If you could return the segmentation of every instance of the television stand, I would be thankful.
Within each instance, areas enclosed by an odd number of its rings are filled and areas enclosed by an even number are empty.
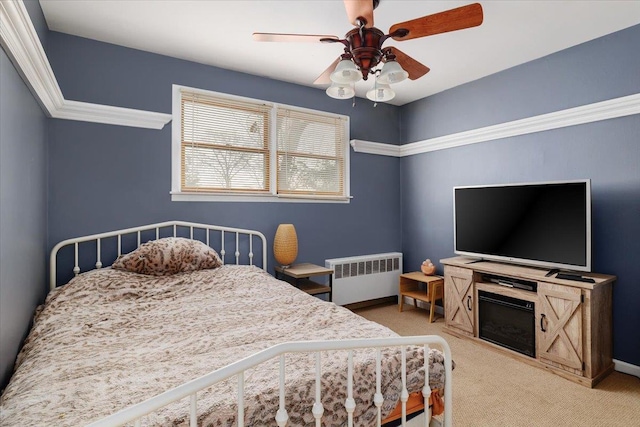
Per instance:
[[[466,263],[467,264],[473,264],[481,262],[489,262],[482,258],[479,259],[476,259]]]
[[[565,280],[561,274],[551,278],[544,269],[494,262],[485,262],[464,257],[455,257],[441,260],[444,267],[444,286],[445,332],[503,352],[513,358],[546,370],[583,385],[592,387],[613,371],[612,348],[612,289],[616,276],[588,273],[578,276],[590,281]],[[487,297],[494,300],[507,300],[531,309],[533,322],[518,323],[513,321],[515,310],[510,312],[487,303]],[[528,349],[533,349],[533,355],[526,355],[511,348],[509,342],[514,340]],[[502,285],[496,282],[532,284],[526,289]],[[497,331],[506,335],[495,340],[489,335]],[[491,323],[486,323],[487,317],[491,317]]]

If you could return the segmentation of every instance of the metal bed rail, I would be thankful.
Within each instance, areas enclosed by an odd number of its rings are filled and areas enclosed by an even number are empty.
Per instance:
[[[118,426],[133,422],[136,427],[141,425],[143,417],[174,402],[188,397],[190,426],[194,427],[198,426],[197,393],[233,376],[237,376],[237,426],[244,427],[244,371],[275,358],[279,358],[279,408],[273,416],[278,426],[283,427],[287,424],[288,418],[285,401],[285,354],[302,352],[315,354],[315,402],[312,409],[316,427],[321,426],[324,409],[321,403],[321,352],[329,350],[348,350],[347,383],[347,396],[344,405],[348,415],[347,426],[353,427],[353,415],[356,405],[353,396],[353,349],[376,349],[376,389],[373,401],[377,409],[377,426],[381,425],[381,407],[384,399],[381,390],[381,348],[401,347],[402,355],[402,370],[401,374],[402,388],[400,399],[402,414],[402,425],[406,426],[406,404],[409,396],[406,386],[406,345],[424,345],[425,384],[422,390],[425,408],[425,427],[429,426],[430,421],[428,401],[431,391],[429,384],[429,345],[435,344],[441,347],[445,357],[445,377],[443,426],[448,427],[452,426],[452,361],[450,348],[445,340],[439,336],[425,336],[399,337],[388,338],[289,342],[276,345],[158,395],[138,404],[131,406],[98,421],[91,423],[88,427]]]

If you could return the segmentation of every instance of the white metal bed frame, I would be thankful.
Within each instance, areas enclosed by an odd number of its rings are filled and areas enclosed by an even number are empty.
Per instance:
[[[253,235],[261,239],[262,255],[262,264],[261,268],[267,271],[267,255],[266,238],[261,232],[252,230],[181,221],[168,221],[143,226],[84,236],[65,240],[59,243],[52,249],[50,259],[50,289],[54,290],[57,285],[57,260],[58,252],[63,248],[70,245],[74,245],[74,256],[75,260],[73,272],[76,277],[80,272],[79,259],[79,243],[96,241],[96,259],[95,268],[99,269],[103,267],[101,256],[102,244],[104,240],[111,238],[117,238],[117,255],[122,255],[122,237],[128,235],[137,235],[137,249],[141,244],[142,233],[149,231],[155,231],[155,240],[159,239],[162,229],[169,229],[172,237],[180,237],[179,231],[185,228],[189,230],[189,238],[194,240],[194,230],[204,230],[206,234],[205,243],[218,251],[224,264],[225,256],[227,252],[225,248],[225,233],[235,234],[235,246],[234,255],[236,264],[240,264],[240,235],[248,236],[249,242],[249,265],[253,265],[254,254],[253,249]],[[210,241],[211,231],[219,231],[221,235],[220,246],[214,246]]]
[[[431,391],[429,384],[429,346],[434,344],[441,347],[445,357],[445,382],[444,397],[445,405],[442,424],[447,427],[452,426],[452,361],[450,348],[442,336],[428,336],[397,337],[389,338],[286,342],[271,347],[167,391],[138,404],[131,406],[93,423],[88,427],[118,426],[133,422],[136,427],[141,425],[143,417],[171,403],[189,397],[190,427],[196,427],[198,423],[197,393],[233,376],[237,377],[237,386],[238,427],[244,426],[244,371],[274,358],[279,357],[279,409],[273,417],[279,427],[284,427],[288,420],[285,402],[285,354],[302,352],[315,354],[315,402],[312,409],[316,427],[321,427],[324,409],[321,403],[321,352],[329,350],[343,350],[348,352],[347,381],[347,398],[344,405],[348,415],[348,426],[353,427],[353,415],[356,405],[353,396],[353,349],[376,349],[376,390],[373,401],[377,409],[377,426],[381,425],[381,408],[384,400],[381,391],[381,348],[400,347],[402,358],[401,422],[404,427],[407,423],[406,403],[409,397],[406,381],[406,346],[413,345],[424,346],[424,360],[425,384],[422,390],[424,400],[425,426],[441,423],[431,417],[428,402]],[[210,231],[221,231],[221,243],[219,252],[224,262],[225,255],[225,233],[235,233],[235,248],[234,253],[236,264],[240,264],[240,235],[249,235],[249,264],[253,266],[253,236],[260,238],[262,245],[262,267],[266,272],[267,266],[266,237],[259,231],[179,221],[170,221],[70,239],[61,242],[52,249],[50,261],[51,289],[56,288],[57,258],[59,250],[70,245],[74,246],[74,275],[79,275],[79,243],[96,241],[96,269],[102,268],[101,251],[103,240],[116,237],[118,255],[122,254],[122,236],[133,234],[137,236],[137,245],[140,247],[142,232],[154,230],[156,239],[160,237],[161,229],[172,228],[173,237],[179,236],[178,229],[186,227],[189,231],[189,238],[193,239],[195,229],[203,229],[206,233],[206,244],[210,245]]]

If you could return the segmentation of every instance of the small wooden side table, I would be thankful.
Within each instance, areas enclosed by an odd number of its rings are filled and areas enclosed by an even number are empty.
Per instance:
[[[404,297],[409,297],[414,299],[414,305],[417,309],[417,301],[430,302],[430,312],[429,321],[433,324],[435,309],[435,302],[440,299],[444,302],[444,277],[433,275],[429,276],[419,271],[415,272],[405,273],[400,275],[399,288],[400,293],[399,306],[399,312],[403,311]],[[420,290],[420,283],[426,284],[426,290]]]
[[[279,266],[274,267],[275,277],[282,280],[286,276],[294,279],[293,285],[297,287],[308,294],[313,295],[328,293],[330,303],[332,300],[332,279],[333,271],[334,270],[309,263],[293,264],[286,268]],[[324,285],[310,280],[310,277],[328,275],[329,277],[329,286]]]

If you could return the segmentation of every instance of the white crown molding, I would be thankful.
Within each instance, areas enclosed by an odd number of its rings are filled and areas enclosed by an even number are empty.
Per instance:
[[[351,144],[356,152],[402,157],[428,152],[527,134],[626,116],[640,114],[640,93],[609,100],[531,117],[429,139],[398,146],[366,141],[352,140]]]
[[[0,5],[0,43],[12,61],[25,82],[30,88],[48,116],[53,118],[74,120],[155,129],[161,129],[171,120],[172,116],[167,114],[110,106],[65,100],[39,38],[22,0],[1,0]]]
[[[52,117],[57,109],[61,108],[64,102],[64,98],[37,34],[26,9],[22,1],[8,1],[2,0],[0,4],[0,41],[4,49],[25,81],[35,94],[48,115]]]
[[[366,141],[353,139],[349,142],[353,148],[354,152],[358,152],[370,154],[390,156],[396,157],[400,157],[401,153],[401,148],[400,146],[383,143]]]

